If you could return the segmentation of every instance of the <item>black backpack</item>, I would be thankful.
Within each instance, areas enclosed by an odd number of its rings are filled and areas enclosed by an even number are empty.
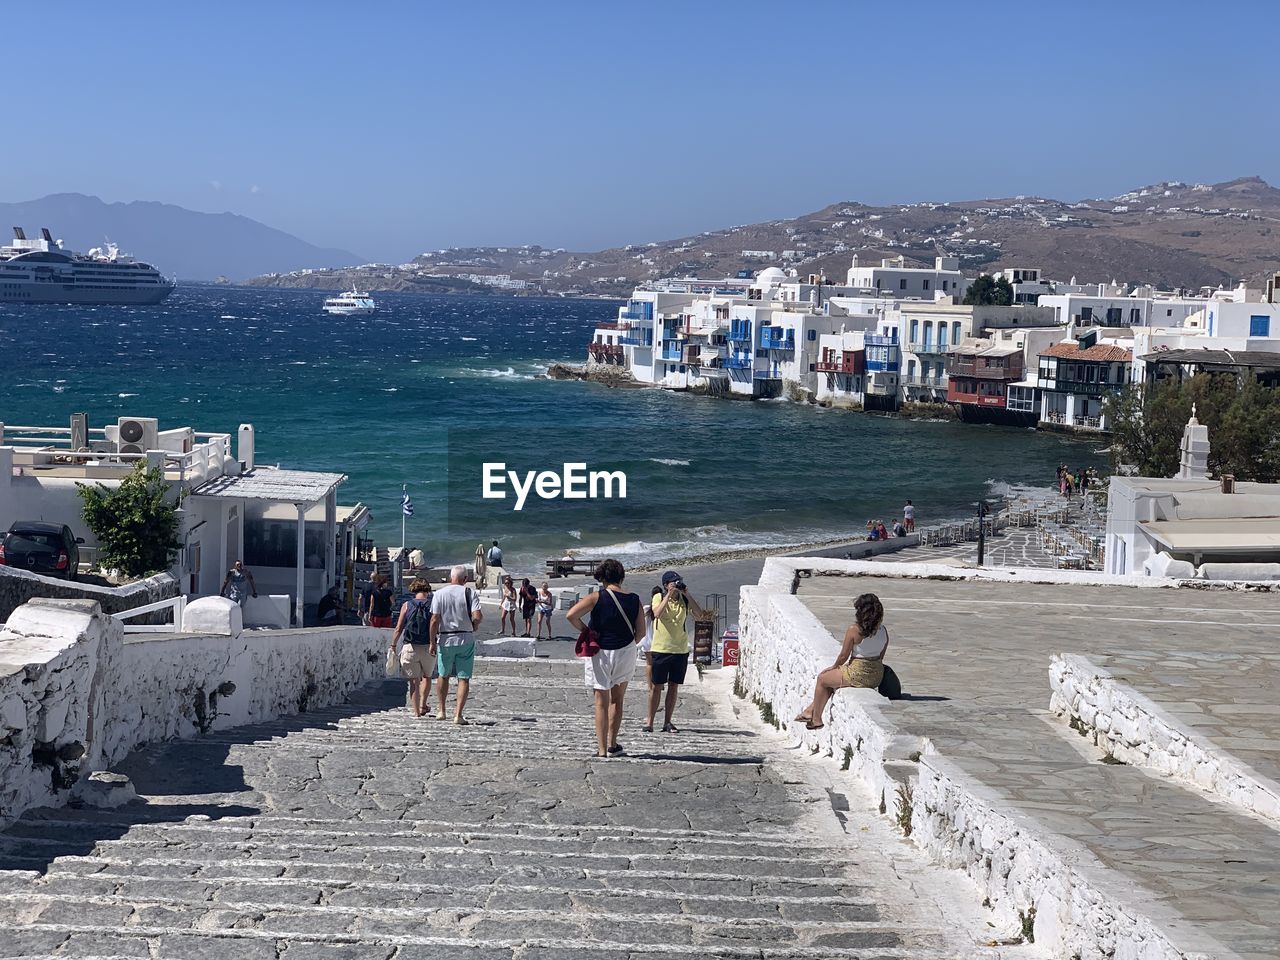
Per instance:
[[[411,606],[406,620],[404,632],[405,642],[416,646],[420,645],[425,646],[430,643],[431,607],[430,600],[415,600],[410,601]]]

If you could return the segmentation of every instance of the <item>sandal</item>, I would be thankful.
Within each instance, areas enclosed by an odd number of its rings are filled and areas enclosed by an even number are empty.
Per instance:
[[[809,730],[818,730],[824,728],[825,724],[821,722],[815,723],[811,720],[806,723],[806,728]]]
[[[470,721],[463,717],[459,716],[455,717],[454,724],[460,726],[465,726],[470,725]]]
[[[608,749],[607,753],[611,756],[616,756],[623,755],[625,751],[621,744],[615,744]]]
[[[802,712],[794,718],[793,722],[808,723],[812,722],[812,716]]]
[[[653,733],[653,724],[648,724],[641,727],[642,731],[648,733]]]
[[[680,733],[679,729],[672,723],[664,723],[662,730],[662,732],[667,733]]]

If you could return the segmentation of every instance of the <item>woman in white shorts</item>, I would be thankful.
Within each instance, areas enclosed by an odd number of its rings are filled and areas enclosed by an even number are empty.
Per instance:
[[[508,618],[510,619],[511,635],[516,636],[516,622],[517,596],[512,577],[506,575],[500,583],[501,636],[506,636]]]
[[[621,588],[626,571],[618,560],[608,559],[598,566],[594,575],[602,588],[577,602],[567,613],[567,620],[579,631],[589,628],[598,635],[599,651],[592,657],[584,659],[586,685],[594,691],[594,717],[598,757],[618,756],[625,752],[617,740],[622,719],[623,701],[628,682],[635,676],[640,641],[645,637],[645,618],[640,597]]]

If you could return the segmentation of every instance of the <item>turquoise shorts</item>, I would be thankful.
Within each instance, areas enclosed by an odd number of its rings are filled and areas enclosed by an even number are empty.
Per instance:
[[[449,646],[440,645],[437,649],[437,670],[440,677],[455,677],[461,680],[469,680],[472,675],[474,660],[474,640],[463,645]]]

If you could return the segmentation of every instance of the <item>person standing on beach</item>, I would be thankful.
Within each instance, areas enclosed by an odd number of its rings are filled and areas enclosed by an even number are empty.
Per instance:
[[[478,592],[467,586],[467,568],[458,564],[451,569],[449,585],[436,592],[432,601],[431,636],[433,647],[437,653],[437,719],[445,720],[450,676],[456,676],[458,682],[454,722],[458,725],[468,725],[464,715],[474,663],[474,632],[483,619]]]
[[[912,500],[908,499],[905,503],[903,510],[903,521],[906,532],[910,533],[915,531],[915,510]]]
[[[653,638],[649,648],[650,674],[651,682],[645,732],[652,732],[657,711],[666,687],[663,732],[679,733],[673,718],[678,699],[679,687],[685,682],[690,650],[687,618],[691,610],[699,620],[711,616],[688,593],[686,585],[678,572],[668,570],[662,576],[660,589],[654,592],[652,599]]]
[[[610,558],[598,565],[594,575],[602,588],[578,601],[567,613],[567,619],[573,627],[581,632],[590,628],[598,635],[599,650],[594,656],[584,659],[586,684],[594,694],[594,722],[597,744],[596,758],[621,755],[625,751],[617,741],[622,719],[623,703],[628,683],[635,675],[639,643],[645,634],[645,620],[639,595],[623,591],[622,585],[626,570],[618,560]]]
[[[538,593],[528,578],[523,578],[519,592],[519,598],[522,618],[524,622],[524,628],[523,637],[527,638],[531,637],[532,625],[535,609],[538,599]]]
[[[379,574],[376,578],[376,583],[369,597],[369,615],[370,625],[376,628],[390,629],[393,625],[393,609],[394,592],[387,584],[387,578]]]
[[[411,598],[402,605],[389,648],[394,655],[397,642],[403,634],[404,642],[399,659],[402,671],[409,685],[411,711],[416,718],[429,714],[430,683],[436,675],[436,652],[431,638],[432,608],[432,589],[427,579],[415,578],[410,585]]]

